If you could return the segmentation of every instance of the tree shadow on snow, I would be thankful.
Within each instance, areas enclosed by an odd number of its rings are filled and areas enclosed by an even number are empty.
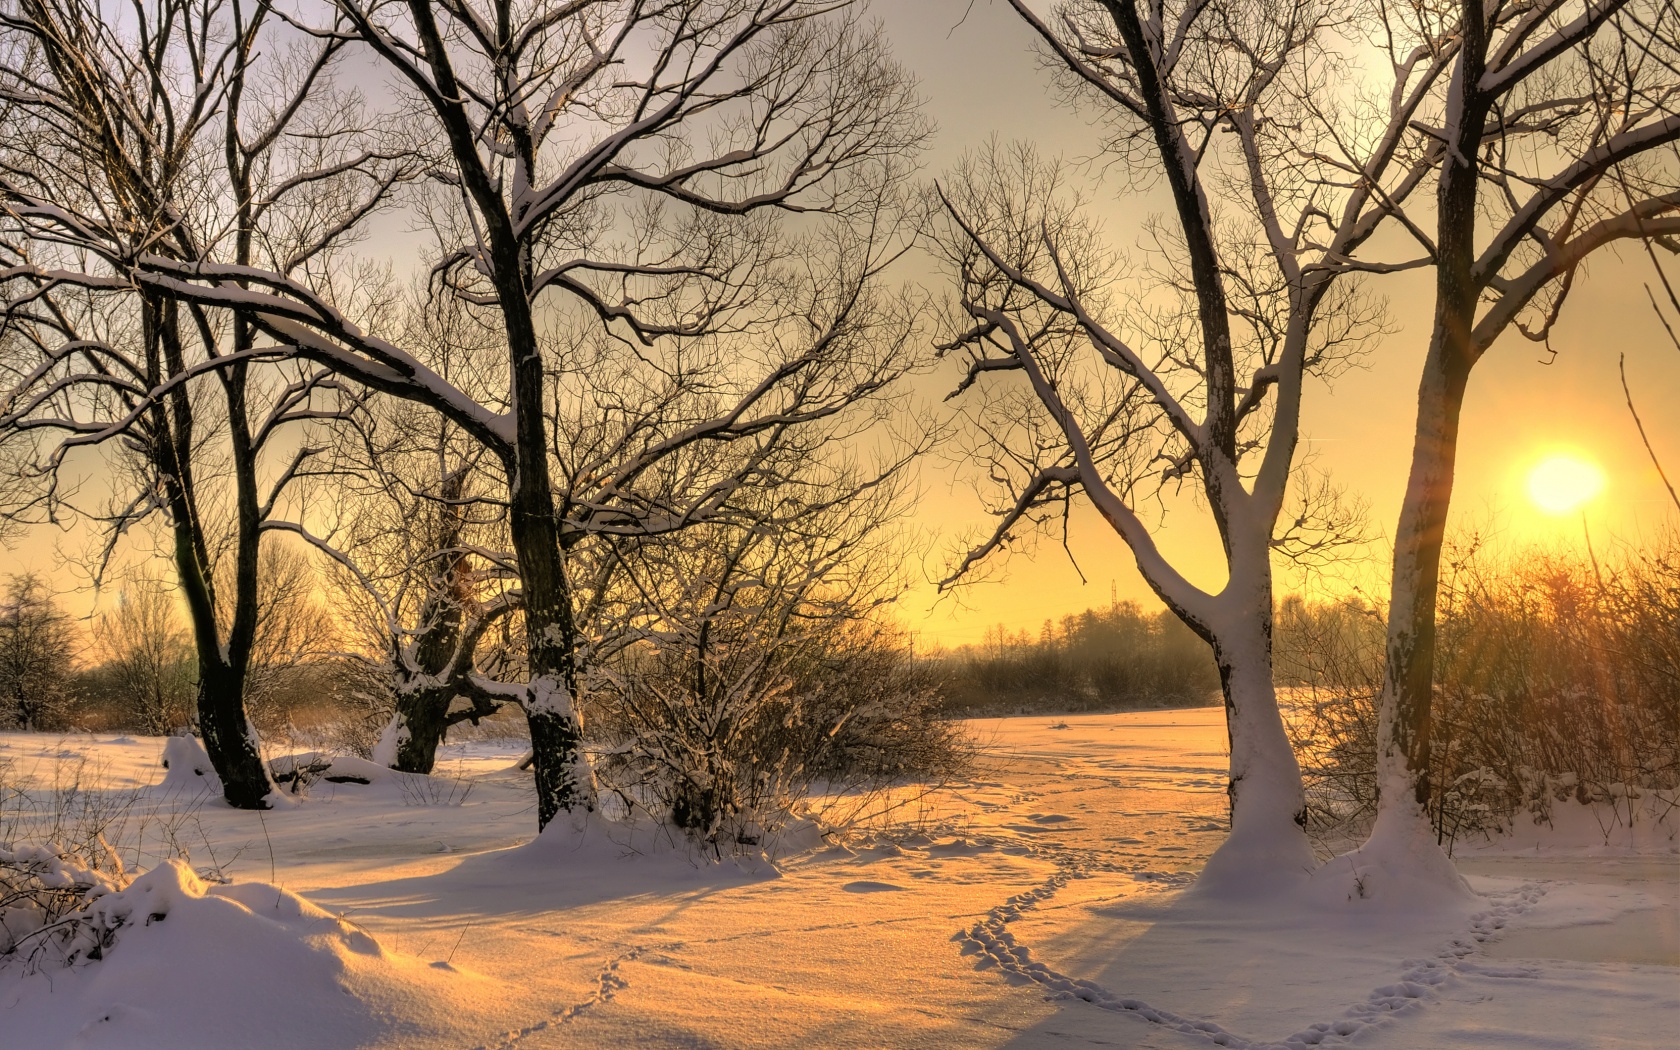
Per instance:
[[[310,898],[324,907],[354,908],[354,912],[392,918],[424,918],[442,914],[473,919],[515,918],[645,895],[681,894],[698,900],[715,892],[779,877],[773,865],[763,860],[712,860],[664,829],[647,828],[632,836],[606,822],[594,821],[580,831],[554,827],[524,845],[466,856],[457,866],[438,873],[313,891]]]
[[[1234,905],[1201,900],[1190,894],[1144,890],[1124,897],[1052,910],[1033,908],[965,943],[980,967],[1010,983],[1026,986],[1064,1004],[1055,1014],[1021,1033],[1007,1045],[1021,1048],[1048,1045],[1076,1033],[1088,1038],[1163,1047],[1223,1045],[1315,1045],[1353,1035],[1377,1019],[1414,1010],[1451,971],[1450,945],[1468,935],[1467,914],[1460,910],[1405,912],[1348,906],[1310,907],[1298,903]]]

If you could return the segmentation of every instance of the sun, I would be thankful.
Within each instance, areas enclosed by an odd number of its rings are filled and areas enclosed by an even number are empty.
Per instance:
[[[1606,473],[1595,463],[1576,454],[1561,453],[1548,456],[1535,465],[1528,474],[1527,487],[1529,497],[1536,507],[1547,514],[1560,515],[1576,510],[1600,495],[1606,485]]]

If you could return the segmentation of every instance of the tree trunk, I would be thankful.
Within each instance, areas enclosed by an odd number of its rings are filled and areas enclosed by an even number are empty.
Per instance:
[[[266,797],[272,787],[244,709],[245,662],[230,663],[222,648],[208,550],[197,501],[191,454],[194,446],[192,404],[178,383],[167,409],[161,401],[152,407],[151,450],[168,504],[178,581],[187,604],[194,637],[199,673],[197,712],[206,750],[223,785],[226,802],[237,808],[268,809]],[[162,374],[179,375],[186,369],[175,305],[149,296],[143,307],[149,369],[154,383]]]
[[[395,731],[394,750],[390,759],[390,767],[403,772],[429,775],[435,767],[437,749],[444,740],[448,724],[446,715],[457,692],[452,685],[409,689],[399,692],[393,724]]]
[[[1480,290],[1474,276],[1478,181],[1476,160],[1489,115],[1488,102],[1476,89],[1486,64],[1487,30],[1480,5],[1466,0],[1461,7],[1465,36],[1448,103],[1447,122],[1451,135],[1437,193],[1436,303],[1430,344],[1420,382],[1412,464],[1396,533],[1383,692],[1379,698],[1378,752],[1379,804],[1396,816],[1409,812],[1426,819],[1430,802],[1430,747],[1439,569],[1454,477],[1460,415],[1470,374],[1479,355],[1473,332]]]
[[[400,638],[394,639],[393,670],[397,703],[389,732],[394,739],[382,758],[398,771],[429,775],[435,767],[437,749],[447,734],[449,710],[460,688],[454,678],[471,668],[473,640],[463,638],[464,606],[473,599],[462,576],[465,555],[458,550],[464,525],[459,503],[468,473],[464,466],[445,475],[439,487],[441,520],[436,535],[430,538],[440,567],[429,583],[428,597],[419,611],[420,636],[413,646],[412,665],[403,657]]]
[[[1212,644],[1221,679],[1230,748],[1229,795],[1231,828],[1228,838],[1212,856],[1197,882],[1197,893],[1220,895],[1263,892],[1308,876],[1316,865],[1305,831],[1305,802],[1300,770],[1279,709],[1273,681],[1270,581],[1266,579],[1240,588],[1244,592],[1262,589],[1241,603],[1232,600],[1239,587],[1234,582],[1221,597],[1234,612],[1229,622],[1212,625]]]
[[[1410,893],[1443,893],[1466,900],[1474,895],[1438,844],[1429,824],[1432,712],[1439,570],[1453,485],[1460,416],[1470,374],[1481,352],[1473,333],[1480,292],[1475,276],[1478,179],[1477,158],[1489,117],[1489,100],[1479,90],[1489,43],[1482,5],[1466,0],[1461,5],[1462,44],[1446,108],[1447,147],[1437,192],[1436,302],[1429,348],[1420,381],[1412,463],[1396,532],[1383,690],[1378,698],[1377,758],[1378,815],[1368,841],[1346,859],[1358,894],[1386,892],[1371,883],[1413,883]]]
[[[593,779],[583,753],[581,720],[575,706],[575,628],[552,511],[536,513],[524,506],[523,489],[516,498],[513,514],[515,544],[520,560],[530,677],[523,706],[531,733],[534,777],[538,795],[539,831],[561,812],[588,813],[595,808]],[[542,503],[550,502],[544,491]]]
[[[272,786],[245,713],[243,698],[244,675],[224,664],[206,664],[201,660],[197,702],[199,727],[207,753],[222,782],[224,797],[231,806],[243,809],[269,809],[267,798]]]
[[[1460,416],[1470,369],[1446,350],[1445,326],[1438,324],[1419,392],[1419,409],[1411,471],[1396,533],[1383,692],[1379,699],[1378,752],[1379,797],[1385,806],[1404,807],[1426,820],[1430,804],[1431,730],[1439,572],[1454,475]]]
[[[512,360],[516,417],[516,456],[510,506],[510,532],[519,562],[526,633],[529,680],[523,705],[531,733],[534,777],[538,796],[539,831],[564,810],[580,816],[595,810],[594,780],[582,750],[582,723],[576,708],[576,629],[549,472],[542,355],[522,283],[516,282],[500,289]]]

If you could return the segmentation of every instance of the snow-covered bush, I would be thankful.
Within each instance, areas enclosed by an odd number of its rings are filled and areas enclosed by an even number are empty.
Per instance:
[[[668,644],[634,653],[597,693],[595,731],[609,742],[596,773],[631,808],[645,809],[715,851],[762,844],[796,816],[814,789],[866,791],[900,780],[942,778],[964,766],[970,751],[959,725],[939,716],[937,696],[925,671],[896,637],[864,624],[824,631],[807,626],[773,635],[736,633],[715,650]]]
[[[1467,543],[1452,551],[1443,574],[1432,742],[1432,819],[1443,842],[1462,834],[1506,829],[1519,814],[1545,821],[1554,805],[1567,799],[1613,806],[1622,820],[1635,820],[1640,794],[1680,787],[1680,538],[1671,535],[1655,544],[1596,558],[1531,550],[1503,558]],[[1281,683],[1296,686],[1296,740],[1316,816],[1321,822],[1360,823],[1375,807],[1375,697],[1381,684],[1383,631],[1380,615],[1356,603],[1333,607],[1283,606],[1278,619],[1277,650]]]
[[[173,863],[191,864],[194,850],[206,855],[191,877],[221,884],[228,880],[198,819],[198,806],[219,796],[219,783],[202,746],[193,737],[181,736],[168,739],[160,762],[166,767],[160,782],[147,789],[113,785],[100,766],[86,761],[60,759],[22,775],[10,763],[0,762],[0,969],[50,967],[101,957],[116,928],[112,912],[91,907],[105,895],[127,888],[137,871]],[[162,799],[170,804],[161,808],[152,802]]]
[[[113,941],[120,919],[95,906],[102,897],[125,886],[128,880],[122,869],[104,870],[89,866],[57,845],[22,844],[0,848],[0,970],[17,964],[26,971],[100,958]],[[114,861],[115,851],[108,851]]]
[[[82,914],[92,901],[127,884],[128,876],[123,861],[106,836],[126,826],[134,796],[84,790],[81,767],[54,770],[56,783],[49,790],[32,792],[20,785],[10,765],[0,763],[0,970],[19,966],[26,970],[75,958],[95,957],[109,941],[100,930],[87,928]]]

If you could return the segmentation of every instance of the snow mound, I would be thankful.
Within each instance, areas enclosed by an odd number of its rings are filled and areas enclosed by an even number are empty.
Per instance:
[[[268,884],[206,885],[182,861],[172,860],[136,878],[127,888],[96,897],[84,910],[89,943],[102,942],[101,951],[74,953],[68,970],[0,977],[0,1008],[6,1015],[7,1046],[121,1048],[126,1050],[298,1046],[325,1048],[375,1045],[457,1029],[499,986],[485,978],[389,953],[367,933],[283,889]]]
[[[1266,828],[1251,821],[1233,829],[1225,841],[1212,855],[1187,892],[1190,897],[1201,902],[1240,908],[1262,906],[1296,895],[1307,882],[1316,865],[1311,850],[1297,826]]]
[[[439,874],[379,884],[382,892],[394,898],[411,893],[463,893],[494,901],[496,909],[514,912],[585,906],[596,902],[648,895],[706,891],[776,880],[782,873],[762,852],[719,856],[692,843],[676,830],[648,821],[631,823],[608,820],[595,813],[573,818],[563,814],[533,839],[522,844],[468,856],[455,867]]]
[[[275,757],[269,761],[270,771],[282,795],[306,796],[317,799],[354,799],[377,804],[396,804],[412,806],[453,806],[463,804],[472,787],[458,778],[402,772],[357,756],[312,751]]]
[[[1331,860],[1314,873],[1306,890],[1308,900],[1331,909],[1351,903],[1362,907],[1418,913],[1460,910],[1477,906],[1482,901],[1439,846],[1427,822],[1422,817],[1396,807],[1380,814],[1365,845]]]
[[[160,762],[166,771],[157,788],[165,793],[186,792],[221,791],[221,783],[208,755],[198,738],[188,735],[167,737]]]

